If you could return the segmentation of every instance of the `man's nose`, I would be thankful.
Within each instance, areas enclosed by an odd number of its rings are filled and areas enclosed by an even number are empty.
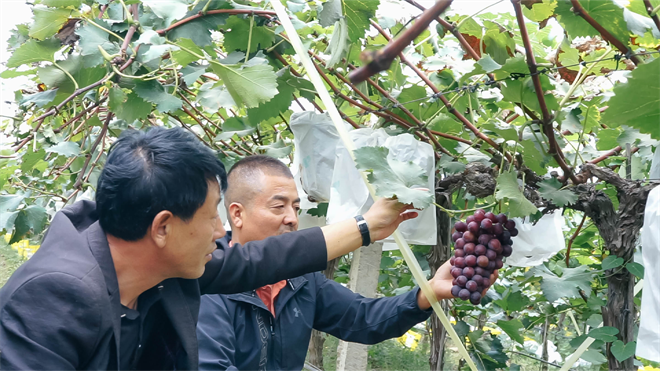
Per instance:
[[[219,218],[217,218],[216,228],[214,232],[214,240],[216,240],[222,238],[226,235],[226,231],[223,224],[222,220]]]
[[[292,207],[287,209],[289,210],[288,211],[285,216],[283,223],[286,225],[290,225],[297,228],[298,220],[298,214],[296,209]]]

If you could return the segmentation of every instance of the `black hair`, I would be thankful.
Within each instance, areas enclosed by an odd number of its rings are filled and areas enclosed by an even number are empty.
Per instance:
[[[244,158],[235,163],[229,171],[228,178],[234,171],[242,172],[246,171],[250,172],[258,170],[269,173],[273,173],[276,175],[283,176],[289,178],[293,178],[290,170],[284,163],[277,159],[264,155],[253,155]]]
[[[96,195],[97,208],[100,224],[105,232],[127,241],[134,241],[144,237],[157,214],[166,209],[185,221],[189,220],[204,203],[208,192],[208,182],[218,182],[222,191],[227,189],[227,176],[224,166],[215,153],[190,133],[181,128],[168,129],[161,127],[156,127],[146,131],[126,130],[111,147],[104,167],[98,180]]]

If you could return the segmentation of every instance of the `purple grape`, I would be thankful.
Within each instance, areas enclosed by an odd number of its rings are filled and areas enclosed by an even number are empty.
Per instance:
[[[514,229],[515,229],[516,225],[515,221],[511,220],[508,220],[505,224],[506,229],[510,231]]]
[[[456,278],[462,275],[462,270],[461,268],[453,267],[450,271],[451,275],[455,278]]]
[[[486,218],[492,221],[490,222],[496,223],[498,221],[496,216],[495,214],[491,212],[487,212],[486,214],[485,212],[485,218]]]
[[[464,250],[458,249],[457,248],[454,252],[454,256],[457,258],[461,258],[465,256],[465,254]]]
[[[517,236],[519,231],[518,230],[514,228],[515,229],[510,230],[511,236],[513,237]]]
[[[458,297],[463,300],[468,300],[470,297],[470,291],[466,289],[461,289],[459,292]]]
[[[490,261],[487,266],[486,269],[487,269],[492,272],[493,271],[495,270],[496,265],[495,261]]]
[[[489,288],[491,284],[490,278],[486,277],[484,277],[483,280],[483,284],[482,284],[484,288]]]
[[[487,250],[486,246],[480,244],[475,246],[475,254],[479,256],[484,255],[485,255]]]
[[[483,277],[481,275],[477,274],[475,274],[471,279],[479,285],[483,285]]]
[[[466,242],[463,238],[460,238],[456,240],[454,244],[455,249],[462,249],[464,246]]]
[[[491,250],[487,250],[486,255],[485,253],[486,258],[490,261],[491,260],[495,260],[497,257],[497,253],[495,251]]]
[[[467,242],[474,242],[476,238],[474,233],[468,231],[463,234],[463,239]]]
[[[473,292],[477,290],[478,285],[475,281],[471,280],[468,280],[465,286],[469,291]]]
[[[469,298],[471,303],[474,305],[476,305],[480,304],[481,300],[481,293],[477,291],[471,293]]]
[[[488,244],[488,246],[489,248],[495,250],[497,253],[497,250],[501,249],[501,242],[497,239],[491,239]]]
[[[475,246],[473,243],[469,243],[464,246],[464,251],[466,255],[473,255],[475,251]]]
[[[485,217],[485,213],[484,210],[480,209],[477,209],[474,213],[473,215],[476,221],[480,223]]]
[[[454,266],[452,265],[454,265],[455,257],[453,256],[448,260],[450,261],[450,265]]]
[[[457,297],[458,297],[459,292],[463,289],[460,286],[456,285],[454,285],[451,290],[451,292],[452,296]]]
[[[508,257],[511,256],[512,252],[512,247],[509,245],[504,245],[502,254],[504,257]]]
[[[503,231],[501,235],[502,239],[503,240],[505,241],[510,239],[511,237],[511,233],[508,231]]]
[[[484,268],[488,267],[489,263],[489,261],[488,257],[482,255],[477,258],[477,263],[480,267]]]
[[[506,223],[508,219],[506,215],[502,213],[498,215],[497,214],[497,219],[499,223],[504,224]]]
[[[493,227],[493,234],[497,235],[498,236],[502,235],[505,232],[503,226],[500,224],[494,224]]]
[[[462,270],[462,275],[469,279],[473,277],[475,272],[474,269],[474,268],[468,266]]]
[[[469,267],[475,267],[477,264],[477,257],[473,255],[469,255],[465,257],[465,264]]]
[[[464,235],[460,232],[454,232],[452,235],[452,241],[456,241]]]
[[[459,232],[463,232],[467,231],[467,224],[463,222],[459,221],[460,222],[456,222],[454,226],[455,230]]]
[[[481,234],[478,238],[477,243],[486,246],[488,243],[492,238],[492,236],[488,234]]]
[[[490,275],[490,273],[488,270],[481,267],[477,267],[475,270],[476,274],[477,274],[483,277],[486,277]]]
[[[503,261],[501,259],[497,259],[496,262],[496,269],[501,269],[503,266]]]
[[[482,229],[488,230],[493,226],[493,222],[490,219],[486,218],[483,220],[482,220],[480,225]]]
[[[465,267],[466,266],[465,261],[463,257],[456,257],[455,261],[454,262],[454,266],[461,269]]]
[[[465,222],[467,223],[465,224],[468,224],[474,221],[475,221],[475,220],[474,216],[471,215],[467,217]]]
[[[477,233],[479,232],[479,223],[478,223],[475,221],[474,221],[468,224],[468,231],[469,231],[476,234]]]
[[[458,285],[462,287],[466,287],[465,286],[468,280],[467,277],[460,275],[462,276],[457,277],[456,280]]]

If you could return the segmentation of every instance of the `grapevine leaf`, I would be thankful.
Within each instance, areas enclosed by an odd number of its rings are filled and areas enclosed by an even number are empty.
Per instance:
[[[617,143],[617,139],[620,135],[620,131],[616,129],[611,129],[603,129],[598,132],[597,136],[598,140],[596,144],[597,149],[603,151],[608,151],[614,148],[618,145]]]
[[[77,156],[80,152],[80,147],[77,143],[68,141],[63,141],[47,149],[46,148],[46,152],[51,153],[56,153],[63,156],[70,157]]]
[[[556,205],[560,207],[573,204],[578,199],[577,195],[569,190],[565,189],[563,190],[561,189],[562,185],[556,178],[550,178],[552,179],[547,179],[541,182],[539,192],[544,199],[552,201]]]
[[[0,195],[0,212],[11,212],[16,210],[23,200],[25,196],[19,195]]]
[[[8,60],[6,66],[9,68],[17,67],[25,64],[46,61],[53,61],[55,52],[60,49],[61,46],[59,40],[55,39],[50,39],[42,41],[31,39],[14,51],[14,52]]]
[[[602,260],[602,269],[606,270],[615,268],[620,266],[624,264],[624,259],[615,255],[611,255]]]
[[[429,129],[436,131],[443,132],[441,133],[456,134],[462,132],[463,125],[452,117],[444,113],[439,113],[431,122],[429,125]]]
[[[541,2],[535,2],[530,9],[526,6],[522,8],[524,16],[532,21],[536,22],[540,22],[544,21],[553,15],[556,7],[557,6],[556,1],[544,0]]]
[[[240,66],[217,65],[213,63],[212,67],[215,73],[222,79],[235,102],[239,105],[243,104],[249,108],[257,107],[260,103],[268,101],[278,93],[277,88],[277,78],[272,66],[267,64],[249,63],[261,58],[254,58],[247,63]]]
[[[319,203],[316,208],[311,209],[307,210],[307,214],[318,217],[323,217],[327,216],[327,212],[329,204],[330,203],[324,202],[323,203]],[[389,257],[387,257],[383,257],[383,261],[384,259]]]
[[[287,110],[293,101],[293,95],[296,89],[289,81],[298,80],[286,69],[283,74],[278,78],[277,83],[278,94],[270,100],[261,104],[257,107],[248,110],[247,114],[251,121],[256,124],[275,116]]]
[[[34,103],[38,107],[43,107],[54,100],[58,89],[49,90],[42,92],[37,93],[23,96],[19,103],[22,107],[29,103]]]
[[[539,210],[530,201],[525,198],[519,187],[516,175],[514,172],[507,172],[500,175],[497,180],[497,190],[496,195],[497,200],[509,199],[509,213],[510,217],[524,217],[537,212]]]
[[[149,80],[147,81],[136,81],[134,90],[136,94],[146,101],[156,104],[158,111],[165,113],[172,112],[182,107],[182,101],[178,98],[170,94],[166,91],[165,87],[155,80]]]
[[[617,84],[614,88],[614,96],[608,102],[609,108],[603,113],[602,122],[608,126],[615,127],[624,124],[640,130],[640,132],[650,134],[652,138],[660,140],[660,130],[658,130],[658,122],[660,122],[660,85],[647,83],[651,81],[660,81],[660,57],[649,63],[640,65],[634,71],[626,84]]]
[[[524,342],[524,338],[520,332],[521,329],[524,329],[524,327],[520,320],[516,319],[505,321],[501,320],[497,321],[497,325],[505,332],[515,341],[521,344],[525,343]]]
[[[364,36],[365,30],[369,28],[371,18],[375,16],[376,9],[377,9],[380,2],[379,0],[342,0],[343,10],[348,28],[348,36],[350,41],[354,43]]]
[[[644,266],[638,263],[634,262],[629,262],[631,263],[626,264],[626,269],[631,273],[637,277],[637,278],[642,279],[644,278]]]
[[[131,91],[128,95],[125,103],[121,104],[118,108],[112,110],[119,119],[123,120],[129,123],[133,123],[136,120],[145,118],[151,113],[152,107],[151,103],[145,101],[141,98],[135,93]]]
[[[498,69],[502,67],[501,65],[496,62],[489,55],[485,55],[476,63],[481,66],[485,72],[489,73]]]
[[[176,51],[172,52],[172,59],[180,65],[185,66],[199,59],[198,57],[190,53],[186,50],[188,50],[198,55],[203,56],[204,52],[190,39],[186,38],[181,38],[177,40],[177,45],[182,47],[181,49]]]
[[[630,342],[624,345],[623,341],[619,340],[615,340],[611,345],[610,350],[612,354],[619,362],[623,362],[634,355],[636,350],[636,341]]]
[[[588,350],[584,352],[580,358],[590,363],[595,365],[599,365],[607,362],[607,358],[597,349],[588,349]]]
[[[594,329],[589,332],[588,336],[594,339],[599,340],[606,342],[611,342],[617,339],[616,335],[619,334],[619,330],[617,328],[609,326],[605,326]]]
[[[247,51],[248,47],[248,39],[249,41],[249,49],[251,53],[255,52],[260,49],[265,49],[271,46],[275,40],[275,34],[266,27],[254,24],[251,29],[251,23],[249,19],[240,18],[236,16],[232,16],[227,19],[225,28],[231,30],[224,34],[224,46],[227,51],[235,51],[233,50]],[[252,35],[250,39],[250,31]]]
[[[38,162],[44,158],[46,153],[44,149],[41,149],[36,152],[29,151],[22,157],[21,170],[24,172],[30,172]]]
[[[513,52],[515,49],[515,43],[507,31],[502,32],[497,24],[493,22],[485,21],[486,28],[486,32],[483,38],[483,41],[486,46],[485,50],[492,58],[495,62],[501,65],[504,64],[509,57],[509,52]]]
[[[108,33],[90,24],[86,24],[75,32],[80,36],[79,44],[82,52],[81,53],[85,58],[85,67],[92,67],[104,63],[104,59],[98,47],[102,47],[108,54],[115,54],[119,52],[119,48],[116,43],[110,42]],[[102,20],[95,20],[95,22],[106,28],[111,28]]]
[[[30,28],[29,36],[39,40],[43,40],[53,35],[59,31],[62,26],[68,19],[72,12],[70,9],[51,8],[41,7],[33,7],[34,22]]]
[[[236,135],[240,137],[250,134],[256,131],[256,127],[252,126],[249,122],[240,117],[229,117],[222,125],[222,133],[218,134],[215,139],[216,141],[228,139]]]
[[[121,88],[115,87],[109,88],[108,98],[109,96],[109,107],[111,111],[116,112],[118,111],[127,99],[127,96]]]
[[[197,96],[197,102],[201,104],[207,111],[215,112],[222,108],[231,108],[236,106],[235,102],[227,90],[224,86],[219,86],[215,87],[213,81],[202,85]],[[253,117],[248,114],[251,118]]]
[[[195,81],[201,77],[205,73],[207,66],[200,66],[188,65],[181,69],[182,78],[187,85],[193,85]]]
[[[323,3],[322,10],[318,14],[319,22],[322,27],[328,27],[332,25],[337,21],[342,18],[342,4],[340,0],[330,0]]]
[[[264,155],[275,158],[282,158],[288,156],[292,151],[293,147],[287,144],[282,140],[280,139],[270,145],[258,146],[256,148],[263,152]]]
[[[429,190],[412,189],[415,188],[426,188],[428,183],[426,173],[421,167],[411,162],[403,162],[388,158],[389,149],[383,147],[362,147],[354,151],[357,168],[368,173],[368,181],[375,187],[377,195],[383,197],[396,197],[401,203],[412,204],[417,208],[423,209],[429,206],[433,201],[433,195]]]
[[[11,244],[20,241],[31,229],[36,234],[40,233],[44,228],[48,218],[48,214],[44,208],[36,205],[31,205],[20,211],[16,217],[14,224],[14,230],[11,238],[9,242]]]
[[[337,20],[326,52],[331,54],[326,64],[328,68],[332,67],[340,61],[345,54],[347,50],[349,45],[348,41],[348,30],[345,18]]]
[[[165,20],[166,24],[170,24],[172,21],[180,19],[184,17],[187,11],[187,4],[185,0],[143,0],[143,4],[149,6],[154,13],[159,17]]]
[[[629,39],[629,32],[623,16],[623,9],[610,0],[579,0],[580,3],[586,12],[608,31],[618,40],[626,44]],[[583,36],[596,36],[600,33],[579,15],[575,14],[572,10],[572,5],[570,1],[558,1],[555,12],[558,17],[558,21],[564,28],[571,38]]]
[[[189,38],[197,45],[202,47],[210,45],[213,43],[211,35],[211,30],[217,30],[219,26],[224,25],[229,16],[226,14],[206,14],[206,15],[181,25],[175,28],[168,33],[169,40],[176,40],[180,38]],[[210,0],[210,4],[208,1],[201,1],[197,3],[197,6],[187,13],[184,17],[189,17],[200,13],[208,3],[207,10],[232,9],[233,7],[230,2],[223,0]]]
[[[531,269],[526,276],[532,276],[541,277],[541,287],[544,295],[551,303],[563,297],[572,298],[580,297],[580,290],[584,291],[586,296],[589,296],[591,292],[591,276],[592,274],[587,266],[580,266],[576,268],[565,268],[561,277],[559,277],[552,272],[544,265],[539,265]]]
[[[41,4],[51,7],[63,8],[68,7],[73,7],[77,8],[81,6],[82,4],[82,0],[41,0]]]

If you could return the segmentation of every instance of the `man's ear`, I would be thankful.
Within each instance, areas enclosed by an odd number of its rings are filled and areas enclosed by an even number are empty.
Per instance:
[[[174,216],[170,211],[164,210],[157,214],[152,222],[151,228],[149,232],[152,239],[156,245],[160,248],[165,248],[168,238],[171,237],[172,232],[173,228]]]
[[[245,208],[242,204],[237,202],[234,202],[229,205],[228,212],[228,217],[230,220],[233,227],[238,228],[242,228],[243,222],[244,217],[245,219]]]

